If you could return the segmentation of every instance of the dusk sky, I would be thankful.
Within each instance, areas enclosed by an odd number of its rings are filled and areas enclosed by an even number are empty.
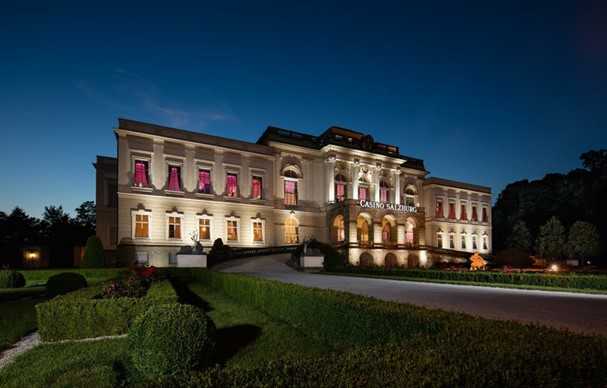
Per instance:
[[[160,8],[150,4],[89,6],[84,2],[4,2],[0,14],[0,126],[2,134],[0,211],[8,212],[18,205],[38,217],[46,204],[61,205],[70,212],[83,201],[95,199],[94,162],[96,155],[117,155],[113,130],[119,116],[254,142],[268,125],[317,134],[334,124],[372,134],[377,141],[399,145],[402,154],[423,158],[431,175],[491,186],[495,199],[506,184],[515,180],[541,178],[546,172],[565,172],[580,165],[579,154],[590,149],[607,148],[607,1],[558,1],[455,2],[324,2],[163,2]]]

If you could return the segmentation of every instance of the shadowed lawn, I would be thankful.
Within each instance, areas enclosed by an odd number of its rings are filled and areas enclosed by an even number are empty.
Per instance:
[[[25,299],[2,302],[0,304],[0,352],[8,348],[14,343],[18,341],[21,337],[35,330],[37,325],[35,306],[36,304],[45,300],[44,298],[29,298]]]

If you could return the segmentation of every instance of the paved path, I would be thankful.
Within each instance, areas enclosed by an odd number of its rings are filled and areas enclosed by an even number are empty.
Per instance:
[[[607,335],[607,295],[598,295],[469,286],[342,276],[311,274],[296,271],[285,264],[287,255],[275,255],[237,260],[216,267],[219,271],[244,273],[265,278],[312,287],[339,290],[383,299],[452,311],[457,311],[493,319],[533,322],[558,328],[565,328],[582,333]]]

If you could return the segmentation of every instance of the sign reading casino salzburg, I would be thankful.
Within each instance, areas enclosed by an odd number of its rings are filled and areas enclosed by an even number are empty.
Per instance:
[[[413,206],[409,206],[395,203],[387,202],[378,202],[374,201],[360,200],[358,205],[363,208],[379,209],[386,210],[391,210],[399,212],[412,213],[417,213],[417,208]]]

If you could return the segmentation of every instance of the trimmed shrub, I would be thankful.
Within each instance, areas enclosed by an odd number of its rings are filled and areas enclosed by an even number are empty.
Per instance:
[[[81,275],[77,273],[70,272],[66,272],[51,276],[48,280],[46,285],[47,293],[50,297],[54,297],[60,295],[66,294],[73,291],[83,288],[87,287],[87,282],[85,278]]]
[[[85,247],[84,255],[82,261],[81,266],[91,268],[99,268],[104,266],[105,262],[105,255],[103,246],[101,240],[96,236],[90,236],[87,240]]]
[[[217,238],[214,242],[212,247],[207,257],[208,261],[208,267],[224,261],[228,260],[232,258],[232,250],[230,246],[224,244],[221,238]]]
[[[26,282],[24,277],[21,273],[14,270],[0,270],[0,288],[20,288],[24,287]]]
[[[160,304],[177,303],[178,296],[168,280],[152,283],[146,296],[142,298],[124,298],[103,299],[99,298],[104,286],[100,285],[81,289],[36,305],[39,332],[43,340],[52,341],[87,338],[111,335],[125,334],[135,318],[152,306]]]
[[[208,365],[215,343],[215,326],[211,319],[200,309],[191,305],[173,304],[153,306],[136,319],[128,333],[131,360],[140,373],[150,378],[157,378],[165,376],[183,375],[191,371]]]
[[[509,266],[517,268],[528,268],[532,266],[532,261],[530,257],[529,253],[519,248],[509,248],[504,250],[497,252],[493,259],[495,263],[500,266]]]
[[[86,278],[88,284],[104,282],[105,281],[121,277],[128,273],[128,268],[81,268],[77,269],[71,268],[66,268],[64,269],[44,269],[24,270],[22,272],[26,279],[26,283],[28,286],[33,285],[45,285],[49,278],[54,275],[68,272],[80,274]]]

